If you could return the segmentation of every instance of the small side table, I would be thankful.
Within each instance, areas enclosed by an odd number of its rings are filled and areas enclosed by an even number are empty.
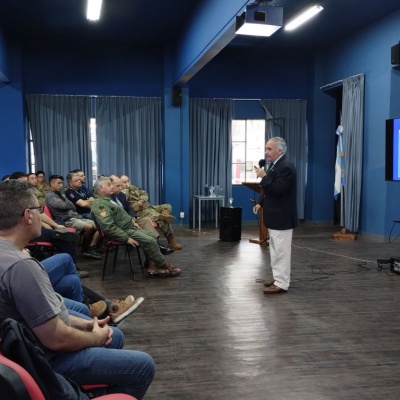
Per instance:
[[[201,205],[202,201],[212,201],[216,202],[215,207],[215,216],[216,228],[218,228],[218,221],[219,217],[218,216],[219,206],[224,206],[225,204],[225,197],[223,196],[211,196],[197,195],[193,195],[193,202],[192,206],[193,212],[193,229],[195,229],[196,225],[196,201],[198,204],[198,218],[199,226],[198,230],[201,231]]]

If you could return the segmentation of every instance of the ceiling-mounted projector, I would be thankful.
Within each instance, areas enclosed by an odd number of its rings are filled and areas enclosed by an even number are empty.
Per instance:
[[[247,6],[246,7],[246,11],[240,16],[236,16],[236,34],[263,36],[270,36],[283,26],[283,7],[267,5],[258,5],[252,4]]]

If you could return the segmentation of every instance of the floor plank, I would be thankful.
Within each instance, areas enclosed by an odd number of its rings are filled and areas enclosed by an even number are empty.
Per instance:
[[[119,325],[126,335],[126,348],[147,351],[155,358],[158,373],[146,396],[147,400],[221,400],[233,398],[252,400],[274,400],[375,399],[382,396],[397,400],[400,387],[396,372],[400,359],[399,275],[391,273],[387,268],[377,271],[376,259],[400,255],[399,243],[382,243],[361,237],[356,241],[335,241],[329,237],[339,229],[332,226],[302,226],[294,231],[292,257],[292,283],[288,294],[265,296],[262,291],[263,284],[256,281],[270,278],[268,246],[249,243],[248,239],[257,236],[257,227],[243,226],[241,242],[220,242],[218,229],[207,227],[202,232],[174,227],[177,238],[184,246],[183,250],[175,252],[167,258],[184,272],[179,278],[156,279],[142,276],[134,255],[137,280],[133,282],[127,261],[121,252],[116,271],[111,273],[111,260],[104,283],[100,281],[102,264],[97,261],[83,261],[79,267],[90,270],[90,277],[84,280],[84,284],[110,298],[122,298],[129,294],[145,297],[145,301],[137,312]]]

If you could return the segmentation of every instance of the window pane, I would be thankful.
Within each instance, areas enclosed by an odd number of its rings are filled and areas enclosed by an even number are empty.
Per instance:
[[[232,184],[240,184],[245,181],[245,164],[235,164],[235,162],[232,166]]]
[[[240,184],[244,181],[253,182],[259,181],[254,172],[254,166],[258,166],[260,160],[265,158],[264,152],[265,142],[265,120],[232,120],[232,184]]]
[[[246,159],[245,152],[245,143],[243,142],[234,142],[236,143],[232,143],[232,162],[235,163],[245,163]]]
[[[232,123],[232,141],[245,141],[245,127],[246,121],[244,120],[233,120]]]
[[[246,161],[251,162],[256,166],[258,166],[259,160],[265,158],[264,150],[265,144],[265,120],[247,120],[247,132]]]

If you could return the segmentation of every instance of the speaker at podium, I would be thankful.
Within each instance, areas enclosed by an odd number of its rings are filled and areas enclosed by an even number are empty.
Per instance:
[[[234,242],[242,240],[241,239],[242,212],[242,208],[230,206],[231,207],[220,207],[220,241]]]

